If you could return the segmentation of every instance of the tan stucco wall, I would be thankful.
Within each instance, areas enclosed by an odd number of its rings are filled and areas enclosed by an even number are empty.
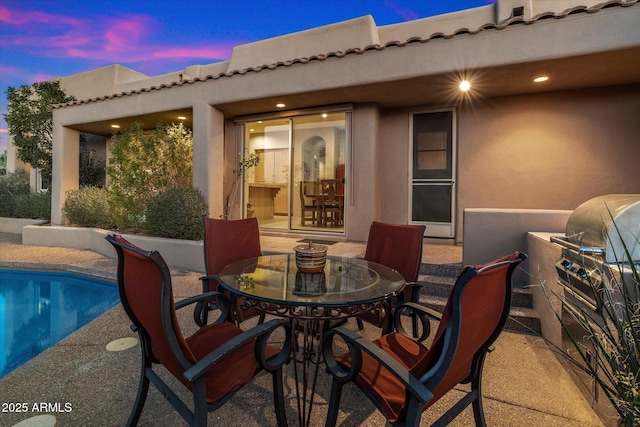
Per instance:
[[[344,51],[345,46],[352,47],[368,46],[379,42],[377,28],[371,16],[367,15],[362,17],[312,29],[263,40],[234,47],[229,66],[229,70],[240,70],[265,64],[270,64],[297,58],[302,58],[334,51]]]
[[[640,121],[636,118],[640,107],[640,85],[622,86],[483,100],[472,105],[457,108],[458,135],[456,241],[462,242],[462,221],[464,208],[545,209],[572,210],[583,202],[598,195],[616,193],[638,193],[640,189]],[[411,109],[381,112],[377,184],[379,191],[378,219],[390,222],[407,222],[408,214],[409,118]]]
[[[352,134],[351,143],[348,147],[348,156],[346,172],[345,231],[349,240],[360,241],[366,241],[371,221],[379,217],[382,206],[380,202],[381,196],[378,190],[378,184],[381,178],[381,170],[378,166],[380,158],[379,141],[380,117],[378,109],[373,105],[359,105],[354,110],[352,120]]]
[[[380,135],[380,154],[377,168],[380,172],[378,178],[378,186],[380,194],[380,215],[377,219],[384,222],[395,223],[408,223],[408,181],[409,151],[410,144],[409,139],[409,112],[405,110],[384,111],[381,118]]]
[[[209,216],[216,218],[223,214],[222,204],[223,194],[221,183],[223,178],[223,171],[220,164],[223,157],[225,140],[224,131],[224,116],[220,111],[205,103],[199,103],[193,107],[193,119],[198,121],[199,126],[194,126],[193,133],[193,186],[200,190],[208,204]]]
[[[55,141],[61,141],[53,145],[52,160],[52,198],[51,203],[52,207],[51,216],[51,220],[52,224],[65,224],[67,221],[62,211],[66,195],[66,191],[79,188],[79,132],[69,128],[64,128],[56,125],[56,122],[54,118],[53,135]]]
[[[102,96],[118,92],[120,84],[139,81],[149,77],[144,74],[118,64],[112,65],[64,77],[59,78],[61,88],[68,94],[72,95],[79,100]]]
[[[640,122],[636,113],[640,110],[640,85],[622,86],[487,100],[480,105],[459,109],[458,124],[458,215],[460,219],[463,208],[573,209],[586,200],[599,195],[614,193],[638,193],[640,189],[640,174],[637,169],[640,162]],[[457,225],[457,236],[461,236],[461,220]]]
[[[550,242],[550,234],[544,233],[528,233],[527,238],[529,270],[529,282],[533,296],[533,305],[539,316],[543,336],[557,346],[562,346],[561,326],[556,317],[554,311],[561,315],[561,304],[549,291],[548,296],[554,303],[550,303],[545,294],[543,287],[552,292],[563,294],[563,290],[557,282],[558,274],[555,269],[555,265],[562,257],[562,248],[558,245]]]

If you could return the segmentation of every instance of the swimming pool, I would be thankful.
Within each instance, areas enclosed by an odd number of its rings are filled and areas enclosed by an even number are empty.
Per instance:
[[[119,302],[117,283],[67,272],[50,272],[26,270],[0,270],[0,378],[53,345],[109,309]]]

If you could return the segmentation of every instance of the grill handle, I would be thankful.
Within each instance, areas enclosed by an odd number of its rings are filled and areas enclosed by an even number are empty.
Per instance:
[[[604,257],[606,253],[606,251],[604,248],[598,247],[579,246],[578,250],[581,254],[595,256],[599,256]]]
[[[606,254],[606,249],[601,247],[580,246],[572,243],[560,237],[553,236],[549,239],[553,242],[570,249],[583,255],[599,256],[604,257]]]

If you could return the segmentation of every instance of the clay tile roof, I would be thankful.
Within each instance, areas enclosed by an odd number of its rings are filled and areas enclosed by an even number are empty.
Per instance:
[[[521,16],[511,18],[500,24],[491,22],[486,23],[475,29],[464,27],[458,29],[448,34],[437,32],[432,34],[425,38],[418,36],[414,36],[404,41],[391,41],[382,45],[376,44],[359,47],[348,48],[343,51],[338,51],[298,58],[237,70],[233,70],[213,75],[207,75],[169,83],[164,83],[159,85],[83,100],[74,101],[53,105],[54,109],[90,103],[108,99],[119,98],[147,92],[210,80],[217,80],[225,77],[229,78],[238,75],[245,75],[249,73],[257,73],[265,69],[273,70],[282,67],[289,67],[295,64],[307,64],[313,61],[323,61],[329,58],[342,58],[351,54],[362,54],[372,50],[381,51],[390,48],[401,48],[414,43],[426,43],[432,40],[441,39],[451,39],[460,35],[475,35],[484,31],[495,30],[501,30],[511,26],[521,24],[530,25],[542,20],[551,19],[561,19],[570,15],[582,13],[596,13],[606,8],[619,7],[628,7],[640,2],[640,0],[609,0],[589,7],[583,6],[576,6],[558,13],[554,12],[542,12],[528,20]]]

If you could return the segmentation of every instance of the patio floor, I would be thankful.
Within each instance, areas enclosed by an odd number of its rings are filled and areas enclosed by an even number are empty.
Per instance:
[[[126,423],[137,388],[140,355],[138,346],[120,351],[107,351],[106,345],[116,339],[135,336],[129,328],[130,324],[120,304],[56,345],[12,372],[0,381],[0,401],[4,403],[28,403],[28,412],[0,412],[0,425],[9,426],[38,415],[54,416],[58,426],[79,426],[83,425],[120,426]],[[484,374],[484,405],[488,426],[599,426],[603,425],[557,359],[542,340],[533,336],[504,332],[496,342],[496,350],[488,356]],[[115,278],[116,260],[90,251],[58,248],[26,246],[20,244],[20,235],[0,233],[0,268],[63,268],[92,273],[105,277]],[[236,426],[271,426],[276,424],[272,406],[270,375],[262,373],[217,411],[209,414],[209,423]],[[338,424],[342,426],[385,426],[384,418],[353,385],[345,387]],[[178,426],[186,424],[152,386],[139,425],[144,426]],[[173,269],[174,293],[177,300],[200,292],[199,276],[203,273]],[[324,425],[330,383],[328,374],[321,370],[313,414],[313,426]],[[461,262],[461,247],[426,243],[425,252],[432,262]],[[297,421],[293,373],[290,366],[285,366],[285,395],[290,425],[296,425]],[[423,426],[432,423],[461,393],[453,390],[424,415]],[[264,251],[290,251],[297,240],[278,237],[264,237],[262,243]],[[328,253],[354,256],[362,253],[363,244],[342,242],[331,246]],[[455,426],[474,426],[472,411],[468,408],[450,425]],[[47,403],[49,412],[32,411],[34,403]],[[373,337],[378,331],[368,327],[364,332]]]

